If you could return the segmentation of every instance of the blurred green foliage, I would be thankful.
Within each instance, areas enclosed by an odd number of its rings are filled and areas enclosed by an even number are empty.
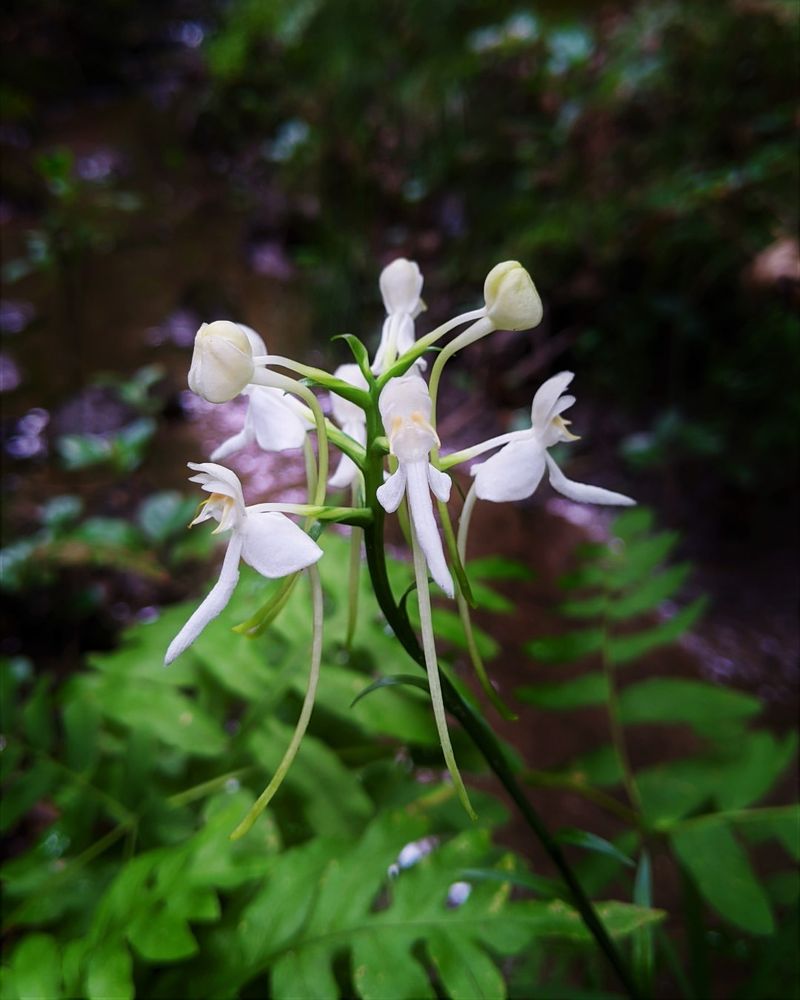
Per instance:
[[[339,580],[349,555],[346,540],[328,531],[321,564],[326,606],[323,673],[309,733],[279,795],[248,836],[234,843],[228,838],[281,758],[303,697],[308,666],[310,601],[302,583],[264,636],[231,640],[229,629],[264,601],[264,581],[247,568],[228,608],[167,671],[162,666],[164,650],[195,604],[187,602],[129,630],[116,652],[90,655],[88,665],[57,688],[22,656],[2,662],[2,827],[13,850],[2,870],[7,945],[1,995],[9,1000],[32,996],[249,996],[254,988],[274,997],[383,997],[391,982],[414,996],[467,995],[477,982],[485,996],[603,995],[604,972],[562,884],[531,871],[528,862],[495,842],[507,813],[489,794],[472,790],[481,819],[470,827],[450,787],[435,780],[440,751],[427,697],[415,685],[375,683],[408,667],[362,576],[358,628],[350,651],[343,646],[349,614]],[[652,616],[685,582],[687,566],[665,566],[676,536],[651,532],[652,516],[640,509],[616,519],[611,545],[588,547],[570,578],[564,613],[578,639],[537,639],[529,652],[555,672],[577,656],[600,654],[604,669],[520,688],[519,699],[546,711],[575,712],[593,706],[607,711],[612,741],[544,772],[518,761],[521,776],[534,785],[580,796],[612,817],[620,831],[610,838],[568,827],[557,833],[594,897],[608,929],[628,948],[639,982],[688,997],[705,995],[710,957],[747,965],[747,997],[795,996],[796,879],[773,850],[769,880],[747,855],[766,840],[798,858],[798,808],[763,801],[795,756],[797,740],[749,727],[761,706],[748,695],[693,679],[653,675],[618,688],[617,670],[679,637],[703,609],[697,601],[664,622]],[[698,745],[692,754],[633,769],[625,742],[642,725],[658,740],[664,726],[687,726]],[[492,581],[518,581],[518,567],[492,558],[468,565],[482,607],[505,613],[514,608]],[[676,899],[676,871],[684,872],[682,924],[688,937],[686,953],[661,927],[664,901]],[[173,500],[162,495],[140,512],[140,527],[156,542],[171,531]],[[461,765],[476,771],[482,764],[460,731],[452,733]],[[68,497],[48,510],[49,522],[71,522],[80,513]],[[408,565],[391,560],[392,585],[400,593],[412,580]],[[456,905],[452,886],[463,883],[468,898]]]
[[[310,609],[301,589],[264,639],[230,641],[227,627],[249,614],[263,596],[263,580],[247,571],[228,609],[168,671],[162,667],[164,649],[192,606],[171,607],[157,622],[133,628],[115,653],[96,655],[58,691],[20,658],[3,662],[3,829],[22,850],[4,865],[4,922],[11,941],[3,971],[2,997],[22,997],[246,996],[253,987],[276,997],[385,997],[388,984],[408,996],[434,996],[431,975],[447,996],[465,996],[478,985],[486,996],[504,996],[504,978],[496,963],[545,941],[556,954],[559,940],[578,945],[582,966],[593,967],[589,940],[561,885],[530,875],[526,861],[493,843],[492,828],[505,821],[505,810],[487,794],[475,792],[482,820],[469,828],[450,786],[414,781],[415,768],[438,765],[438,741],[426,697],[413,688],[392,687],[349,706],[379,668],[389,671],[403,658],[362,581],[362,614],[352,652],[341,647],[348,616],[338,588],[339,566],[348,559],[345,540],[329,534],[321,567],[326,591],[326,656],[313,723],[279,797],[246,838],[231,843],[231,832],[280,758],[302,698],[307,668]],[[663,918],[661,911],[629,901],[608,901],[598,908],[611,933],[622,939]],[[448,903],[450,887],[468,879],[469,899]],[[475,761],[458,737],[460,759]]]
[[[519,258],[529,266],[544,296],[551,330],[571,330],[575,360],[601,390],[632,411],[649,431],[636,455],[676,462],[711,459],[721,477],[746,490],[787,485],[785,456],[795,445],[798,422],[796,328],[797,279],[785,271],[752,280],[756,255],[797,230],[798,168],[791,72],[798,46],[798,24],[788,4],[687,3],[665,0],[601,9],[592,4],[439,3],[435,14],[422,2],[374,4],[364,0],[260,3],[234,0],[204,50],[214,83],[200,126],[203,134],[248,154],[250,180],[279,175],[281,188],[295,199],[286,225],[298,260],[308,265],[325,296],[326,314],[345,327],[350,303],[336,283],[360,274],[369,288],[374,253],[393,241],[421,258],[430,285],[453,284],[454,276],[476,289],[490,259]]]
[[[797,995],[800,983],[796,942],[796,894],[789,901],[782,892],[794,883],[795,869],[787,865],[800,859],[800,806],[757,804],[769,795],[796,757],[798,741],[795,732],[779,738],[767,730],[749,727],[762,708],[757,698],[710,682],[678,676],[652,676],[622,684],[622,674],[647,653],[673,643],[695,623],[705,603],[702,597],[664,617],[663,606],[679,592],[688,573],[688,565],[664,566],[678,539],[673,532],[652,533],[652,514],[641,508],[620,515],[611,527],[612,543],[583,546],[577,570],[562,580],[570,596],[561,609],[570,630],[554,637],[537,637],[526,646],[530,656],[558,674],[568,668],[570,677],[523,686],[517,693],[522,700],[547,711],[574,712],[595,706],[605,710],[610,740],[549,771],[530,770],[527,777],[533,785],[560,788],[591,801],[629,826],[611,846],[638,859],[638,871],[651,882],[650,855],[670,853],[688,881],[682,917],[694,951],[705,956],[699,967],[691,967],[693,996],[710,995],[699,969],[708,967],[710,951],[723,961],[744,961],[750,985],[743,985],[741,996]],[[693,752],[646,767],[633,766],[629,745],[640,726],[652,726],[654,739],[678,726]],[[757,874],[747,855],[766,839],[779,843],[784,854],[779,878],[769,884]],[[589,840],[584,845],[599,852],[600,862],[590,876],[596,891],[627,861]],[[644,930],[646,938],[634,952],[642,979],[651,979],[656,932]],[[719,948],[712,947],[706,915],[695,925],[688,910],[706,907],[725,922]],[[570,666],[587,658],[592,667],[576,673]],[[662,891],[656,882],[645,898]],[[779,852],[772,853],[777,868]]]
[[[130,157],[157,169],[181,188],[198,184],[198,162],[222,179],[231,211],[248,213],[253,232],[276,242],[308,275],[329,330],[345,330],[356,320],[353,287],[373,288],[375,262],[397,249],[421,260],[430,292],[459,287],[474,297],[491,259],[519,258],[531,269],[543,294],[551,333],[564,333],[573,363],[642,430],[624,448],[634,465],[712,465],[722,482],[748,493],[788,488],[800,414],[796,392],[798,170],[794,96],[799,25],[791,3],[651,0],[602,7],[588,2],[518,4],[515,0],[441,0],[433,11],[423,0],[229,0],[204,0],[157,9],[123,0],[74,5],[40,0],[9,4],[4,15],[12,38],[1,97],[4,118],[44,140],[33,157],[43,224],[31,230],[27,255],[6,262],[9,279],[39,267],[61,266],[90,249],[106,252],[134,225],[130,212],[150,201],[153,192],[122,190],[113,174],[100,184],[79,179],[70,150],[47,145],[47,112],[57,93],[73,99],[164,85],[176,99],[151,114],[148,156],[132,148]],[[441,295],[440,309],[470,304]],[[517,361],[530,350],[521,339]],[[178,41],[188,29],[190,49]]]

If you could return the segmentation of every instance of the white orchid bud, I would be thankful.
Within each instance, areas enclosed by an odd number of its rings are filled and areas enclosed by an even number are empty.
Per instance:
[[[218,403],[229,401],[239,394],[253,379],[254,369],[252,347],[246,332],[236,323],[220,320],[208,324],[204,323],[197,332],[188,380],[191,389],[209,402]]]
[[[528,272],[518,261],[506,261],[496,265],[487,275],[484,286],[484,294],[487,314],[497,329],[524,330],[536,326],[542,320],[543,310],[540,297]]]
[[[422,306],[420,298],[423,284],[423,278],[417,263],[403,258],[398,258],[381,271],[379,283],[381,293],[387,314],[404,313],[415,317]]]

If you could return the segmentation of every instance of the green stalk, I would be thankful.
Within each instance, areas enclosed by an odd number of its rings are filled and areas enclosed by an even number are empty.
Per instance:
[[[348,582],[348,615],[345,645],[348,651],[351,649],[357,625],[358,615],[359,589],[361,562],[362,531],[358,528],[352,526],[350,534],[350,544]],[[351,487],[351,501],[354,507],[360,502],[360,486],[355,482]]]
[[[588,929],[632,1000],[640,1000],[641,994],[625,962],[557,843],[519,785],[503,750],[491,729],[461,696],[447,676],[441,674],[441,687],[444,706],[460,723],[512,800],[548,855],[571,892],[575,906]],[[408,655],[427,673],[425,657],[416,635],[407,618],[398,607],[390,586],[385,558],[384,535],[385,512],[376,499],[376,491],[383,482],[383,451],[371,445],[383,432],[377,405],[381,385],[380,381],[371,391],[374,405],[367,410],[367,459],[365,469],[365,505],[373,510],[372,523],[366,526],[364,532],[367,563],[377,601],[388,623]]]
[[[475,639],[466,594],[459,589],[456,594],[457,607],[467,642],[468,650],[472,664],[483,690],[499,714],[508,721],[514,721],[519,717],[507,707],[494,688],[489,678]],[[476,501],[474,482],[466,497],[460,518],[458,536],[456,543],[456,555],[465,575],[467,541],[472,512]]]
[[[622,722],[615,673],[608,654],[608,622],[604,615],[602,624],[603,638],[601,653],[603,671],[607,686],[606,706],[612,742],[621,768],[623,784],[630,805],[639,817],[642,813],[641,798],[629,755]],[[612,594],[607,594],[610,601]]]
[[[312,646],[308,685],[301,711],[295,730],[289,745],[271,780],[244,818],[230,835],[230,840],[238,840],[248,832],[277,792],[294,760],[306,731],[312,712],[319,678],[322,652],[323,622],[323,602],[322,587],[317,566],[312,566],[307,569],[312,591],[313,625]]]

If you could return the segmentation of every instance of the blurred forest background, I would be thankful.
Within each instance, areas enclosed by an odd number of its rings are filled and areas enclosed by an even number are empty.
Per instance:
[[[681,537],[676,552],[696,566],[685,596],[711,595],[707,615],[675,656],[686,673],[743,688],[764,703],[768,721],[781,732],[792,726],[797,696],[798,306],[800,302],[797,129],[798,23],[796,4],[782,0],[630,0],[614,3],[484,0],[136,0],[7,0],[1,16],[2,298],[0,302],[3,508],[1,653],[23,690],[38,676],[64,682],[92,652],[116,648],[122,628],[156,620],[162,607],[203,591],[213,556],[208,537],[184,530],[196,500],[185,487],[186,461],[200,461],[230,432],[224,417],[188,394],[186,376],[195,331],[202,321],[232,317],[259,329],[273,351],[327,366],[347,360],[329,338],[347,331],[376,341],[382,317],[376,276],[395,255],[416,259],[425,275],[423,330],[479,303],[483,277],[499,259],[518,259],[531,271],[546,307],[543,325],[532,334],[496,334],[457,361],[442,403],[441,436],[455,448],[516,426],[541,380],[564,368],[577,371],[576,478],[634,495]],[[495,551],[528,564],[539,574],[536,616],[562,598],[555,579],[572,566],[577,543],[605,536],[604,514],[578,515],[543,492],[523,509],[492,511],[476,521],[477,555]],[[252,454],[237,466],[275,496],[290,496],[303,467]],[[13,857],[54,822],[36,795],[10,826]],[[515,653],[519,625],[502,642],[511,677],[525,674]]]

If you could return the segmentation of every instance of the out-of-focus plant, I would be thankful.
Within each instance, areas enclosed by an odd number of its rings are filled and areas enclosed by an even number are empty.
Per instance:
[[[199,122],[203,134],[246,153],[251,192],[276,178],[292,199],[284,220],[296,258],[324,285],[324,313],[344,328],[351,320],[348,282],[373,266],[364,234],[374,232],[376,218],[387,220],[380,242],[418,238],[434,252],[446,241],[447,261],[434,278],[478,277],[486,252],[538,260],[538,279],[550,290],[550,324],[568,335],[577,359],[587,365],[596,386],[627,406],[656,438],[667,415],[679,409],[696,432],[681,436],[678,448],[651,450],[650,457],[688,465],[708,457],[710,442],[737,442],[714,452],[714,468],[721,477],[746,492],[789,484],[784,455],[795,448],[800,413],[793,387],[797,249],[781,269],[754,268],[761,254],[796,234],[798,174],[793,93],[787,85],[796,56],[798,23],[785,4],[638,2],[611,14],[590,4],[520,6],[513,2],[439,4],[435,20],[424,3],[258,2],[235,0],[204,45],[213,85]]]
[[[95,385],[107,388],[118,401],[138,415],[118,429],[105,432],[65,433],[56,438],[56,448],[63,464],[68,469],[76,470],[97,465],[108,465],[119,473],[131,472],[140,466],[145,457],[157,427],[155,415],[162,404],[151,391],[163,377],[163,369],[157,365],[147,365],[128,378],[107,374],[100,374],[94,380]]]
[[[27,588],[54,585],[60,571],[72,567],[91,569],[103,568],[126,572],[163,582],[168,569],[173,569],[188,559],[202,559],[211,554],[211,542],[199,533],[186,539],[185,528],[197,505],[175,491],[162,491],[150,495],[138,505],[133,523],[126,518],[101,516],[83,517],[83,503],[78,496],[65,495],[52,498],[41,506],[39,530],[0,549],[0,588],[9,591],[23,591]]]
[[[112,174],[107,180],[85,179],[77,173],[74,153],[69,148],[61,147],[41,155],[35,160],[35,169],[42,187],[45,204],[41,227],[29,230],[26,237],[27,251],[26,256],[5,261],[2,270],[3,282],[13,283],[38,270],[54,273],[62,282],[66,280],[65,272],[77,265],[87,253],[108,251],[113,245],[116,231],[121,221],[141,207],[140,199],[135,193],[118,189]]]
[[[168,672],[161,665],[164,647],[190,608],[172,607],[156,622],[131,629],[118,652],[90,657],[89,666],[56,691],[21,658],[2,662],[3,830],[22,851],[4,864],[4,927],[11,937],[2,972],[3,998],[47,997],[246,996],[255,987],[276,998],[405,995],[434,996],[433,978],[447,995],[505,995],[504,970],[532,947],[544,946],[579,970],[594,966],[594,958],[565,886],[532,873],[524,860],[493,842],[493,828],[506,820],[505,810],[489,796],[474,792],[483,820],[470,827],[451,786],[413,780],[438,760],[438,737],[424,699],[414,688],[393,686],[350,706],[368,682],[396,665],[399,650],[362,579],[362,611],[349,653],[342,645],[349,626],[346,602],[340,599],[339,566],[348,559],[348,543],[329,532],[321,565],[329,636],[317,712],[280,797],[243,840],[229,840],[230,828],[253,803],[255,791],[274,768],[304,691],[310,602],[297,593],[267,637],[240,643],[233,658],[225,629],[208,629]],[[597,905],[610,934],[622,941],[664,916],[659,910],[611,900]],[[263,580],[248,570],[221,620],[231,626],[263,601]],[[409,581],[409,567],[392,562],[392,577]],[[468,755],[467,743],[454,733],[459,755]]]
[[[636,901],[650,906],[682,884],[681,916],[688,939],[687,978],[682,995],[711,995],[711,959],[744,962],[749,984],[741,988],[745,996],[797,995],[797,883],[790,862],[800,860],[800,808],[796,805],[762,804],[797,755],[797,734],[777,738],[767,730],[749,727],[762,708],[756,697],[693,678],[659,675],[627,681],[622,679],[647,652],[673,643],[695,623],[705,606],[701,597],[667,617],[662,612],[684,583],[690,568],[687,564],[664,565],[678,538],[673,532],[652,533],[652,515],[644,509],[621,514],[611,526],[612,543],[583,545],[577,569],[562,580],[570,598],[560,608],[570,629],[559,636],[535,638],[526,647],[533,659],[559,673],[568,669],[570,678],[527,685],[516,692],[521,700],[547,711],[563,713],[594,707],[605,711],[610,741],[550,771],[529,770],[526,779],[536,786],[561,789],[588,800],[628,828],[610,844],[585,831],[566,832],[566,841],[600,852],[602,860],[583,873],[595,891],[627,870]],[[694,752],[670,760],[655,752],[655,765],[637,766],[628,744],[642,726],[650,726],[653,740],[667,727],[682,727]],[[652,984],[658,963],[683,978],[673,945],[660,929],[638,933],[633,950],[640,982]],[[781,844],[766,879],[750,864],[747,848],[757,851],[763,841]],[[570,665],[585,660],[592,667],[575,674]],[[653,867],[669,855],[673,863],[669,869]]]

